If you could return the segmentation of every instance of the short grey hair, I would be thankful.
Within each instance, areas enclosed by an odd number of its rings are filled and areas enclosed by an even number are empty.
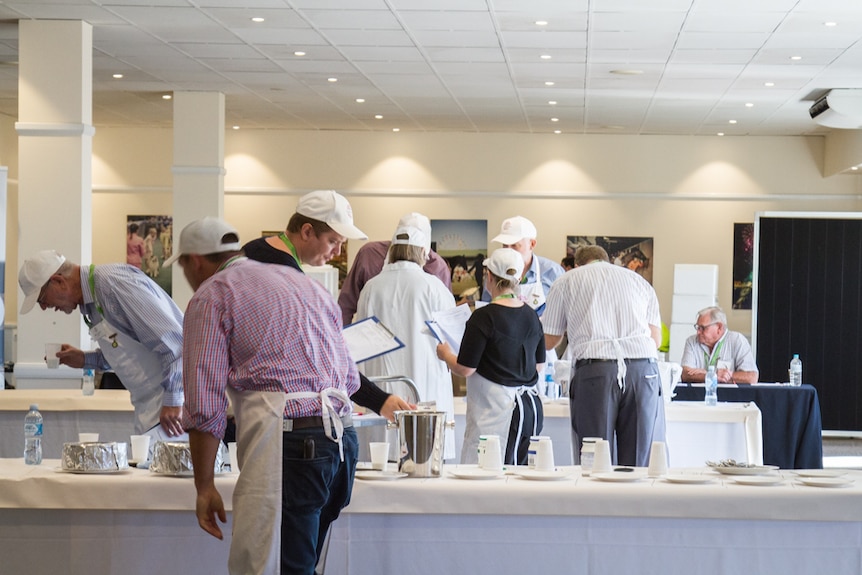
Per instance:
[[[708,314],[711,322],[721,323],[725,328],[727,325],[727,320],[725,312],[718,306],[710,306],[699,311],[697,315],[697,319],[704,315]]]

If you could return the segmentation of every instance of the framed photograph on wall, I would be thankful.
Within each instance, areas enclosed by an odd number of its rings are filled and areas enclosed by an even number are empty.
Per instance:
[[[172,267],[162,268],[163,262],[171,256],[173,243],[172,234],[173,225],[172,216],[158,215],[127,215],[127,251],[126,262],[142,270],[170,295],[172,294]]]
[[[732,309],[752,310],[753,265],[754,223],[734,223],[733,281]]]
[[[477,296],[473,299],[480,299],[482,290],[483,262],[488,253],[487,236],[487,220],[431,220],[432,236],[432,249],[447,261],[451,274],[451,290],[454,295],[461,297]]]
[[[589,245],[598,245],[606,250],[612,263],[625,267],[639,274],[651,284],[653,279],[653,259],[654,253],[652,237],[594,236],[567,236],[566,249],[566,256],[573,255],[579,247]]]

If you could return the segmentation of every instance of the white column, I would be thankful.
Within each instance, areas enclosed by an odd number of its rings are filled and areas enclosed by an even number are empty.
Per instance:
[[[92,203],[91,199],[92,157],[92,28],[88,23],[77,21],[44,21],[22,20],[19,25],[19,120],[15,125],[19,136],[19,226],[18,257],[19,263],[41,249],[57,249],[73,262],[90,264],[92,250]],[[45,342],[66,342],[84,348],[91,347],[80,313],[67,315],[35,309],[28,314],[18,316],[18,355],[15,372],[18,387],[66,387],[79,385],[81,372],[67,368],[48,370],[43,362]]]
[[[180,250],[179,236],[182,228],[192,221],[207,216],[223,217],[224,197],[224,95],[216,92],[174,92],[174,164],[172,168],[174,181],[173,232],[173,250]],[[172,295],[178,306],[184,310],[193,292],[184,277],[179,265],[175,263],[173,271]]]

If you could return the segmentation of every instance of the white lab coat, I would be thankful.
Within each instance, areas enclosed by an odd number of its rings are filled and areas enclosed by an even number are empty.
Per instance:
[[[368,377],[401,375],[409,377],[415,382],[421,401],[435,401],[437,410],[447,412],[447,421],[454,421],[454,402],[451,376],[445,363],[436,357],[437,341],[427,328],[425,321],[431,319],[434,312],[454,308],[455,304],[453,295],[438,278],[425,272],[414,262],[400,261],[385,265],[381,273],[367,282],[360,294],[357,311],[357,320],[375,316],[405,344],[403,348],[360,364],[359,368]],[[455,442],[454,433],[447,429],[445,440],[444,459],[455,458]]]

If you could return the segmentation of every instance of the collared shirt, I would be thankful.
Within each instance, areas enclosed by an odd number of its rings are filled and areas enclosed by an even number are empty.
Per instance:
[[[567,334],[573,359],[617,359],[615,340],[619,344],[624,358],[653,358],[657,356],[656,342],[652,339],[650,326],[660,326],[661,322],[657,297],[651,285],[639,275],[625,268],[601,261],[597,261],[571,270],[553,285],[548,296],[546,311],[542,319],[545,334],[560,335]]]
[[[521,282],[522,284],[529,283],[535,283],[538,277],[542,285],[546,298],[548,295],[552,285],[558,278],[564,275],[565,271],[559,264],[547,258],[538,255],[534,253],[532,259],[530,267]],[[491,302],[491,296],[486,287],[483,287],[482,301]],[[545,310],[547,304],[542,304],[535,312],[541,317]]]
[[[344,325],[351,324],[357,310],[359,297],[363,288],[368,281],[379,274],[383,268],[391,242],[387,241],[375,241],[364,244],[358,251],[343,284],[338,297],[338,304],[342,311],[342,317]],[[428,260],[422,268],[426,273],[438,277],[447,289],[451,289],[451,272],[444,258],[431,250]]]
[[[182,378],[183,315],[175,303],[163,289],[138,268],[125,264],[95,265],[94,272],[95,295],[92,290],[89,281],[89,266],[80,266],[80,279],[84,303],[78,307],[86,319],[97,324],[103,316],[113,327],[129,336],[160,357],[162,361],[161,385],[164,389],[163,406],[182,406],[184,401]],[[84,352],[84,368],[97,369],[112,369],[99,350]],[[103,313],[97,311],[97,302]]]
[[[184,379],[186,398],[183,423],[186,429],[197,429],[223,438],[227,405],[226,386],[242,391],[318,392],[328,388],[338,388],[352,395],[359,387],[358,372],[341,334],[340,312],[330,294],[315,280],[286,266],[264,264],[244,258],[234,262],[202,283],[189,303],[184,322]],[[321,415],[321,402],[316,399],[288,400],[283,416],[291,418]],[[336,399],[332,401],[336,409],[342,406]]]
[[[681,361],[681,366],[697,369],[707,369],[707,357],[712,357],[716,348],[721,344],[716,361],[717,368],[726,367],[730,372],[740,371],[757,372],[758,370],[750,344],[743,334],[738,332],[727,330],[720,340],[716,343],[711,354],[709,347],[698,342],[696,334],[686,339],[683,355]]]

